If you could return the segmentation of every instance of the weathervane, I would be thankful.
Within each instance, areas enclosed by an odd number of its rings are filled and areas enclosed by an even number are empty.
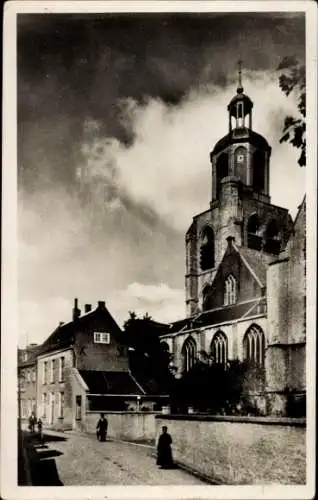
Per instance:
[[[242,60],[239,60],[238,63],[238,86],[237,91],[238,93],[242,93],[243,92],[242,79]]]

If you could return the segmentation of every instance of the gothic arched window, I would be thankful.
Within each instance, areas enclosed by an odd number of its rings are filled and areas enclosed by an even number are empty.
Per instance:
[[[215,244],[214,231],[210,226],[206,226],[203,230],[201,236],[200,259],[200,266],[202,271],[207,270],[213,268],[215,265]]]
[[[226,364],[228,359],[228,341],[226,336],[222,331],[218,331],[213,337],[211,344],[210,352],[214,363]]]
[[[281,240],[279,228],[276,220],[275,219],[271,219],[267,224],[264,235],[265,237],[264,250],[269,253],[277,254],[280,252],[281,246]]]
[[[216,190],[217,196],[219,196],[221,185],[221,181],[223,178],[228,176],[229,166],[229,161],[228,154],[226,153],[221,153],[216,162]]]
[[[261,250],[262,244],[262,238],[258,233],[260,226],[260,222],[257,214],[253,214],[249,217],[247,225],[247,237],[248,247],[253,249],[260,250]]]
[[[182,348],[182,359],[183,371],[186,372],[188,371],[194,366],[196,357],[197,349],[195,340],[191,337],[188,337],[185,341]]]
[[[262,367],[264,366],[265,358],[265,336],[262,329],[257,325],[252,325],[246,332],[243,341],[244,356],[244,360],[254,364],[257,366]]]
[[[242,182],[246,183],[246,177],[247,165],[246,167],[247,159],[247,151],[245,147],[239,146],[241,147],[236,148],[234,155],[234,168],[235,176],[237,176]]]
[[[235,277],[231,274],[226,278],[225,282],[224,295],[224,305],[231,305],[237,302],[237,285]]]
[[[266,164],[265,152],[261,150],[256,150],[253,155],[253,188],[254,190],[259,192],[263,192],[265,187],[265,162]]]

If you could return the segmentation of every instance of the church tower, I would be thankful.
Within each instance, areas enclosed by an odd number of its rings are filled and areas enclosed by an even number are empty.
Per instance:
[[[239,63],[238,83],[237,92],[228,105],[228,133],[216,143],[210,155],[212,170],[212,194],[209,210],[195,216],[186,236],[186,277],[185,282],[187,315],[192,316],[207,309],[204,298],[205,290],[211,285],[230,239],[238,248],[246,248],[251,254],[255,254],[266,263],[270,262],[286,245],[292,225],[292,220],[286,209],[272,205],[269,190],[271,148],[265,138],[253,130],[252,123],[253,102],[245,93],[242,85],[241,64]]]

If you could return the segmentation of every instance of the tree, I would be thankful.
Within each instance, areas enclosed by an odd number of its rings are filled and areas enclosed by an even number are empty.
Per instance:
[[[211,413],[224,413],[231,414],[237,412],[237,406],[241,403],[248,377],[249,367],[246,363],[238,360],[229,361],[226,365],[215,363],[208,357],[200,355],[201,360],[197,360],[192,369],[184,373],[182,377],[175,381],[174,387],[171,396],[174,406],[180,411],[186,411],[188,406],[192,406],[199,411],[208,411]]]
[[[279,85],[282,91],[288,96],[293,92],[297,95],[297,105],[300,116],[297,118],[289,115],[285,117],[283,133],[279,143],[285,142],[289,142],[295,147],[300,150],[300,155],[297,163],[301,166],[306,166],[306,125],[305,121],[306,115],[306,81],[305,66],[299,63],[295,57],[285,57],[278,66],[278,71],[283,71],[279,77]]]
[[[129,358],[130,368],[132,372],[140,382],[145,381],[154,380],[164,389],[169,390],[171,384],[174,377],[171,368],[172,355],[160,340],[160,335],[165,332],[166,325],[156,322],[147,314],[142,318],[138,318],[134,312],[130,312],[130,317],[124,324],[124,329],[126,340],[129,350]]]

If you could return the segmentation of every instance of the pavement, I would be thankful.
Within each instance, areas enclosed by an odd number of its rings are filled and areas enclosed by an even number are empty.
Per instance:
[[[98,442],[95,435],[82,434],[72,431],[61,433],[45,431],[45,446],[35,446],[39,460],[38,464],[39,470],[33,474],[36,485],[64,485],[69,486],[74,485],[78,486],[133,485],[207,485],[204,481],[181,469],[164,470],[157,467],[154,456],[154,446],[129,443],[122,441],[107,440],[106,442]]]

